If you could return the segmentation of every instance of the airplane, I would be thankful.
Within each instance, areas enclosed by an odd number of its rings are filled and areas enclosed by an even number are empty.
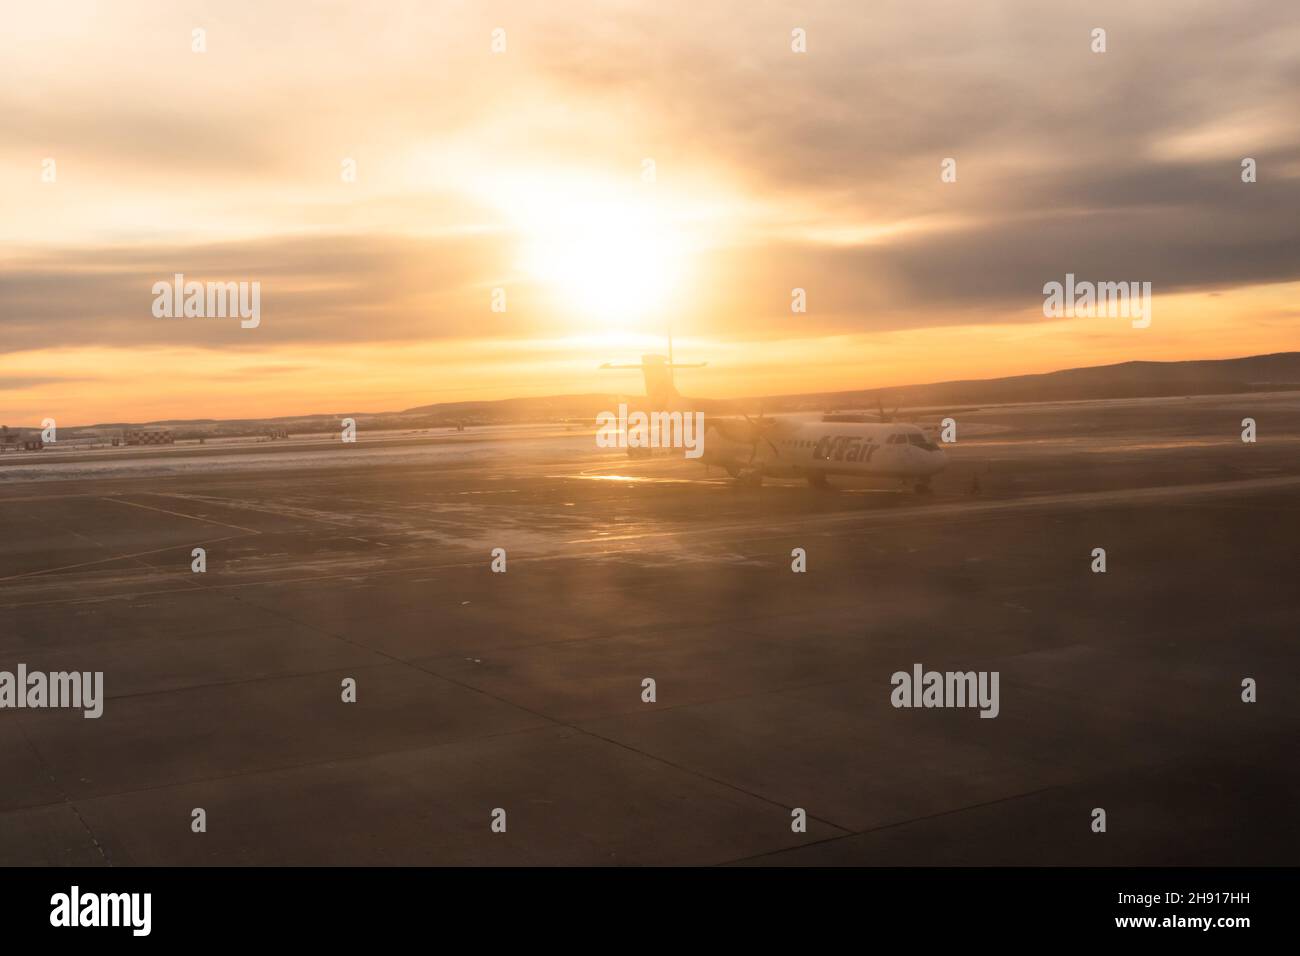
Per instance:
[[[898,422],[881,407],[877,421],[858,420],[867,417],[827,415],[823,421],[764,416],[760,410],[759,417],[710,415],[707,406],[722,407],[727,403],[702,401],[681,396],[674,385],[673,369],[703,367],[705,363],[674,364],[670,334],[668,355],[643,355],[640,365],[602,364],[601,369],[642,369],[647,399],[653,410],[665,412],[705,411],[706,423],[702,455],[695,460],[707,466],[723,468],[741,487],[760,487],[764,478],[804,478],[812,488],[828,489],[830,476],[843,475],[899,481],[923,495],[931,491],[931,478],[947,467],[946,455],[918,425]],[[646,457],[652,452],[648,448],[628,448],[629,456]]]

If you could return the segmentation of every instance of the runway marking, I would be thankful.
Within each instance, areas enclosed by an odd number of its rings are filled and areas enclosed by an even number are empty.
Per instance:
[[[163,547],[151,550],[111,556],[106,558],[64,566],[34,570],[0,578],[1,582],[49,574],[56,572],[133,559],[169,551],[173,551],[191,546],[187,544]],[[213,539],[204,539],[194,543],[196,545],[205,545],[233,539],[240,537],[236,535]],[[24,605],[0,605],[0,607],[16,607]],[[172,593],[171,589],[166,591],[145,593]],[[81,603],[73,601],[56,603]],[[48,602],[28,602],[32,603],[50,603]]]
[[[358,578],[358,571],[353,567],[349,571],[327,573],[306,577],[288,578],[260,577],[256,580],[216,584],[201,582],[200,589],[212,591],[265,586],[281,587],[286,585],[345,580]],[[0,609],[11,609],[20,607],[53,605],[60,606],[113,601],[126,597],[144,597],[175,594],[179,590],[194,590],[194,588],[165,588],[52,600],[42,599],[0,605]],[[423,571],[483,567],[481,559],[474,560],[431,565],[420,562],[409,566],[385,567],[365,570],[362,574],[367,577],[381,575],[409,574],[415,569]],[[14,575],[13,578],[50,573],[64,568],[54,568]],[[538,560],[554,560],[564,556],[537,554],[528,557]],[[139,555],[123,555],[118,558],[111,558],[89,563],[95,564],[124,559]],[[238,536],[196,542],[202,544],[234,539]],[[140,553],[140,556],[176,549],[173,547]],[[251,572],[261,575],[275,574],[271,572]],[[3,582],[11,578],[0,578]],[[73,564],[70,568],[81,567]]]
[[[141,504],[116,497],[101,497],[97,500],[117,503],[174,516],[216,525],[233,529],[260,536],[261,531],[197,516]]]
[[[177,498],[183,501],[198,502],[231,509],[246,510],[290,520],[311,521],[321,524],[350,527],[356,523],[334,514],[287,504],[283,504],[278,507],[261,506],[252,502],[202,495],[171,493],[149,493],[162,497]]]
[[[875,524],[931,518],[950,519],[976,518],[1033,508],[1099,502],[1103,505],[1121,505],[1148,500],[1221,496],[1249,490],[1262,490],[1300,486],[1300,475],[1282,477],[1136,489],[1068,493],[974,503],[969,501],[877,511],[854,511],[823,515],[801,515],[776,523],[764,523],[764,515],[741,523],[676,528],[672,530],[566,540],[546,550],[520,552],[520,556],[532,560],[578,560],[609,556],[635,556],[637,552],[633,546],[608,547],[612,544],[664,539],[663,546],[671,546],[671,539],[734,535],[728,542],[732,547],[743,542],[769,540],[812,525],[833,526],[852,521]],[[322,582],[355,576],[355,569],[303,577],[274,578],[275,571],[259,572],[256,580],[205,585],[208,589],[228,589]],[[481,566],[478,559],[430,565],[421,563],[365,569],[365,575],[409,574],[415,567],[423,572]],[[0,606],[10,608],[39,604],[73,604],[112,599],[95,596],[75,599],[22,601]],[[4,581],[83,566],[74,565],[0,578]],[[125,555],[84,564],[88,566],[138,556]],[[586,551],[568,550],[568,546],[585,544],[598,546]],[[162,548],[138,554],[146,555],[174,549]],[[152,590],[137,593],[166,593]]]
[[[113,555],[104,558],[62,566],[41,569],[0,577],[0,582],[44,575],[69,570],[134,559],[186,547],[186,545],[172,545],[144,551]],[[115,497],[96,496],[97,500],[122,504],[228,528],[249,534],[260,535],[260,531],[196,516],[140,504]],[[231,540],[235,535],[222,538],[202,540],[195,544],[201,545]],[[93,542],[101,547],[106,547],[98,542]]]

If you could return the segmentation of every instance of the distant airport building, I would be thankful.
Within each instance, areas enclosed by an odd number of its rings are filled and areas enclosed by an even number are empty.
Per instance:
[[[125,445],[152,445],[173,444],[175,440],[170,430],[163,428],[155,429],[129,429],[124,432],[123,438]]]
[[[11,430],[6,426],[0,426],[0,453],[7,451],[26,451],[41,450],[45,444],[38,434],[30,435],[25,434],[20,430]]]

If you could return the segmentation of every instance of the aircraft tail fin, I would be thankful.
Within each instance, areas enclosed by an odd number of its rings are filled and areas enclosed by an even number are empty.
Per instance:
[[[673,378],[673,368],[701,368],[707,363],[673,363],[669,357],[661,355],[643,355],[640,363],[636,365],[621,365],[606,363],[599,366],[603,369],[640,369],[643,374],[646,396],[652,408],[656,410],[671,408],[679,397]]]

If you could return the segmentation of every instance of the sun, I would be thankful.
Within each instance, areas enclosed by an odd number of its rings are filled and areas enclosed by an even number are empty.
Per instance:
[[[700,186],[643,182],[636,176],[612,176],[607,169],[543,168],[485,169],[469,178],[469,191],[499,211],[514,240],[513,276],[532,284],[544,300],[544,311],[563,319],[573,333],[634,332],[663,325],[675,309],[686,307],[696,259],[701,251],[710,248],[711,218],[717,215],[716,191],[706,192],[707,202],[700,199]]]
[[[524,239],[519,265],[523,273],[546,286],[555,309],[587,325],[609,329],[627,329],[663,315],[679,293],[685,270],[684,238],[671,221],[650,200],[603,195],[555,204],[546,202],[544,214],[530,217],[523,227]]]

